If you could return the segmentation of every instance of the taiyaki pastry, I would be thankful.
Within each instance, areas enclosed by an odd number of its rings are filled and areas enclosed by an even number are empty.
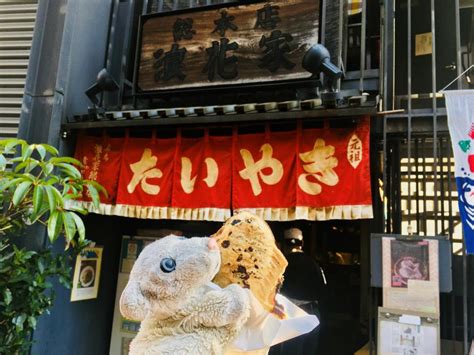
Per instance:
[[[213,281],[221,287],[225,287],[233,283],[238,284],[244,288],[248,288],[261,304],[266,311],[273,313],[281,318],[285,317],[283,308],[276,302],[275,297],[282,285],[284,272],[288,264],[286,259],[276,245],[274,236],[268,224],[259,217],[247,212],[241,212],[227,220],[221,228],[212,237],[216,239],[221,252],[221,268]]]

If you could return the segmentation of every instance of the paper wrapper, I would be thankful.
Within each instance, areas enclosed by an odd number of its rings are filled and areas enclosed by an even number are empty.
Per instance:
[[[229,355],[254,354],[267,354],[271,346],[310,332],[319,325],[319,319],[314,315],[310,315],[294,304],[285,297],[277,293],[276,298],[279,304],[283,305],[287,318],[281,319],[265,310],[249,289],[246,289],[249,295],[251,306],[251,311],[249,319],[231,346],[230,345],[224,354]],[[214,289],[220,289],[219,285],[211,284],[209,286]]]

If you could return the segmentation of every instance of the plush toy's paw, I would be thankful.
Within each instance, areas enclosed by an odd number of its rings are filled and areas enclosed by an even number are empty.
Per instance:
[[[250,301],[248,292],[238,285],[236,284],[232,284],[223,289],[223,290],[232,294],[232,299],[231,303],[228,308],[229,318],[234,319],[235,322],[240,325],[245,323],[249,317],[250,311]]]
[[[226,287],[223,290],[230,292],[234,294],[236,298],[245,299],[249,300],[248,299],[248,295],[246,291],[240,286],[237,284],[231,284]]]

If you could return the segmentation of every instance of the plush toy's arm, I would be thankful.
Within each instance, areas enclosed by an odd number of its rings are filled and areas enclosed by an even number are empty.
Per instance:
[[[239,286],[235,284],[232,284],[221,290],[210,291],[206,293],[198,304],[198,308],[197,319],[199,323],[209,327],[216,326],[218,327],[233,324],[239,326],[244,323],[248,319],[250,310],[250,302],[248,294]]]

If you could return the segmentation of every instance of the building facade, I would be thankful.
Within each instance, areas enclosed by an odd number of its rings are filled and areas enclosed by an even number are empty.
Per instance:
[[[27,56],[26,37],[33,38],[22,104],[19,137],[32,142],[45,142],[60,147],[62,153],[73,155],[80,132],[100,137],[104,131],[111,137],[150,137],[153,128],[170,135],[177,130],[227,129],[231,126],[252,134],[269,123],[280,130],[292,130],[295,119],[317,127],[325,118],[333,128],[350,124],[355,117],[370,115],[370,180],[374,215],[371,219],[312,221],[305,220],[272,222],[271,227],[278,238],[286,228],[297,226],[304,231],[306,251],[318,259],[326,271],[331,302],[327,306],[327,323],[332,334],[347,334],[347,342],[341,343],[337,336],[330,337],[325,346],[337,354],[353,353],[374,337],[377,309],[381,302],[380,288],[371,287],[370,268],[370,234],[377,233],[429,236],[447,235],[452,246],[453,291],[441,294],[441,338],[446,339],[447,353],[465,354],[472,338],[472,288],[467,281],[472,273],[472,260],[464,253],[454,177],[452,152],[447,127],[444,100],[439,91],[473,63],[474,6],[470,1],[417,0],[395,1],[343,0],[319,2],[319,40],[331,52],[331,61],[344,70],[344,78],[336,84],[345,97],[344,103],[335,108],[321,107],[317,110],[288,110],[288,106],[274,112],[247,114],[156,118],[149,113],[154,110],[270,102],[300,102],[312,97],[314,88],[287,84],[260,89],[231,90],[220,93],[205,90],[158,95],[138,95],[135,85],[141,16],[226,3],[221,1],[107,0],[40,0],[37,5],[5,5],[5,40],[19,41],[5,46],[5,56],[14,67],[6,67],[3,78],[5,112],[0,129],[2,136],[11,136],[17,111],[18,91]],[[187,235],[210,235],[220,227],[220,222],[188,221],[173,219],[147,219],[91,214],[86,218],[87,238],[104,247],[99,296],[94,300],[70,303],[70,290],[55,286],[57,297],[51,314],[43,317],[35,333],[31,354],[103,354],[109,352],[121,255],[121,239],[123,235],[146,235],[158,230],[178,230]],[[94,108],[84,92],[96,81],[97,73],[105,67],[118,84],[118,90],[103,93],[100,111]],[[460,88],[472,88],[469,74],[451,84]],[[35,236],[35,246],[43,246],[47,237],[43,232],[43,237]],[[34,32],[30,33],[33,16],[36,20]],[[20,9],[29,15],[11,15]]]

